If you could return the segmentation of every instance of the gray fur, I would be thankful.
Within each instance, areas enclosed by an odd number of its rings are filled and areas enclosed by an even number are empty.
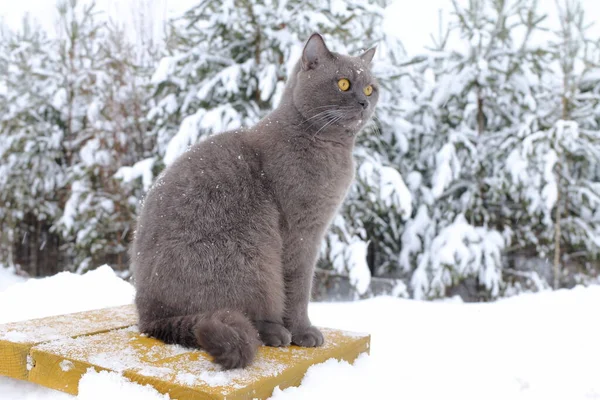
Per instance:
[[[314,267],[322,240],[353,179],[354,171],[352,151],[356,135],[373,113],[378,97],[377,85],[369,70],[373,50],[360,57],[343,56],[329,51],[320,35],[314,34],[307,42],[302,58],[297,64],[287,83],[280,106],[252,128],[215,135],[196,145],[177,159],[158,179],[146,197],[131,250],[141,331],[168,342],[203,348],[225,369],[243,367],[250,363],[260,342],[270,346],[285,346],[291,343],[309,347],[323,345],[323,335],[310,322],[307,313]],[[338,89],[337,82],[340,78],[348,78],[352,85],[346,93]],[[362,91],[370,83],[375,88],[368,98]]]

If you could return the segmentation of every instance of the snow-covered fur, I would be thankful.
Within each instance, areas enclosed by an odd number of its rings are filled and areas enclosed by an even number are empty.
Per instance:
[[[352,152],[356,135],[373,113],[378,97],[377,85],[369,70],[374,48],[359,57],[344,56],[329,51],[320,35],[314,34],[309,40],[287,84],[280,106],[253,127],[216,135],[194,146],[180,157],[159,177],[146,197],[131,250],[141,330],[166,342],[204,348],[226,369],[244,367],[250,363],[260,342],[270,346],[284,346],[291,343],[310,347],[323,345],[323,336],[310,322],[307,313],[314,267],[325,232],[342,202],[354,175]],[[345,91],[339,85],[340,79],[347,79],[351,85]]]

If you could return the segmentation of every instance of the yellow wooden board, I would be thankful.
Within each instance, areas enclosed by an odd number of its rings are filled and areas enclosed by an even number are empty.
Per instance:
[[[351,362],[361,353],[369,351],[369,336],[322,328],[325,338],[325,345],[319,348],[301,348],[294,346],[282,348],[261,347],[253,363],[246,369],[222,371],[205,352],[172,345],[166,345],[160,341],[140,334],[135,327],[100,334],[50,342],[33,347],[31,354],[36,363],[29,375],[29,381],[76,395],[79,380],[89,367],[119,372],[133,381],[143,384],[150,384],[162,393],[168,393],[172,399],[226,399],[268,398],[277,385],[282,388],[299,384],[306,371],[310,366],[331,358],[344,359]]]
[[[0,326],[0,375],[26,380],[28,373],[28,367],[27,356],[31,347],[37,344],[54,340],[104,332],[115,329],[131,326],[137,323],[137,314],[134,305],[124,306],[43,318],[4,324]],[[31,359],[28,366],[31,368]]]
[[[268,398],[276,386],[282,388],[298,385],[309,367],[331,358],[342,359],[351,362],[360,354],[369,351],[370,337],[366,335],[322,328],[326,343],[321,348],[301,348],[294,346],[282,348],[261,347],[253,363],[246,369],[223,371],[211,359],[207,353],[174,345],[166,345],[160,341],[141,334],[131,323],[135,321],[135,310],[132,306],[115,309],[97,310],[87,317],[74,315],[46,318],[43,323],[39,320],[11,324],[10,328],[0,325],[0,337],[4,337],[5,344],[0,346],[0,374],[16,377],[17,366],[8,367],[18,360],[20,372],[25,371],[21,378],[55,389],[77,395],[79,381],[88,369],[115,371],[140,384],[150,384],[160,392],[169,394],[172,399],[227,399]],[[109,326],[109,320],[115,325],[129,326],[125,328]],[[51,319],[59,319],[62,323],[57,323]],[[19,331],[19,323],[24,331]]]

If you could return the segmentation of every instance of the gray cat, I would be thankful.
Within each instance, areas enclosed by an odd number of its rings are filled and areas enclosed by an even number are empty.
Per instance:
[[[378,99],[378,87],[368,68],[376,49],[370,49],[359,57],[345,56],[329,51],[320,35],[314,33],[305,45],[302,56],[289,77],[280,105],[254,127],[215,135],[194,146],[169,166],[147,194],[131,250],[140,331],[167,342],[204,349],[225,369],[244,367],[251,362],[259,345],[286,346],[291,343],[306,347],[321,346],[324,340],[320,331],[310,323],[307,312],[313,274],[321,242],[352,181],[354,173],[352,151],[356,135],[372,114]]]

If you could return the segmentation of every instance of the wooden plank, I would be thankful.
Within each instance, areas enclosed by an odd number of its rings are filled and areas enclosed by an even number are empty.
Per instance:
[[[28,371],[32,366],[31,360],[28,367],[28,355],[32,346],[49,341],[84,335],[89,335],[108,331],[133,325],[137,323],[137,314],[134,305],[132,305],[83,312],[4,324],[0,326],[0,375],[26,380],[28,376]]]
[[[59,340],[38,345],[30,350],[35,364],[29,375],[29,381],[77,395],[77,383],[89,367],[119,372],[133,381],[142,384],[150,384],[162,393],[168,393],[172,399],[225,399],[268,398],[276,386],[283,388],[299,384],[306,371],[310,366],[332,358],[342,359],[352,362],[359,354],[369,351],[370,336],[363,334],[358,334],[322,328],[325,338],[325,346],[318,348],[301,348],[294,346],[283,348],[261,347],[254,362],[247,368],[242,370],[222,371],[205,352],[162,343],[139,333],[135,326],[99,334]]]
[[[9,342],[11,341],[0,340],[0,375],[7,376],[23,380],[27,380],[28,370],[27,359],[28,361],[28,356],[31,345]]]

